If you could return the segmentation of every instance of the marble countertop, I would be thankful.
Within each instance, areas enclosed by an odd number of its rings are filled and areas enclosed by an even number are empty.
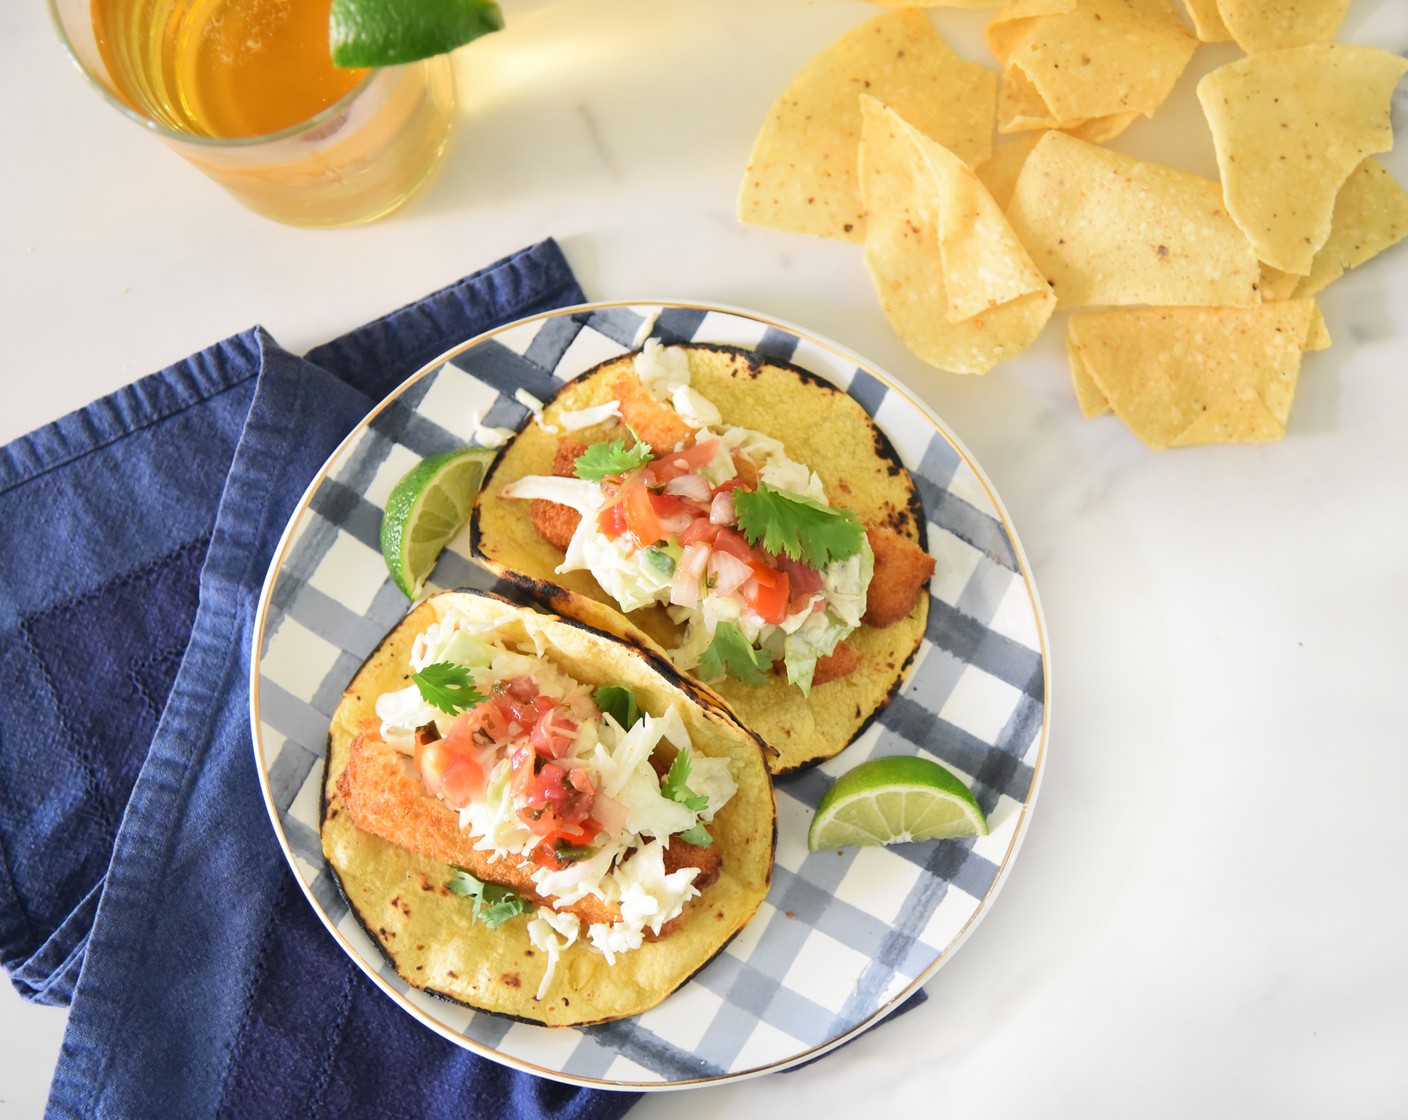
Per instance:
[[[1396,628],[1408,623],[1408,246],[1350,273],[1321,300],[1335,346],[1307,357],[1287,437],[1281,443],[1150,453],[1115,419],[1083,420],[1072,392],[1058,320],[1027,353],[979,379],[940,374],[909,355],[882,318],[856,246],[740,226],[733,203],[757,125],[792,73],[837,35],[880,9],[849,0],[661,4],[656,0],[505,0],[510,29],[458,54],[462,120],[446,168],[431,188],[397,216],[363,229],[310,233],[257,219],[95,97],[62,56],[40,4],[10,5],[0,19],[6,170],[0,184],[0,294],[7,354],[3,441],[255,322],[300,351],[545,236],[558,238],[591,299],[700,300],[744,307],[824,333],[907,382],[967,444],[1004,499],[1034,568],[1053,650],[1053,723],[1041,796],[1019,860],[984,923],[928,984],[928,1004],[799,1072],[646,1098],[632,1116],[739,1118],[919,1109],[979,1117],[1390,1116],[1408,1101],[1408,815],[1392,798],[1408,786],[1400,703],[1408,651]],[[5,986],[0,1005],[0,1117],[38,1114],[64,1029],[62,1012],[24,1004]],[[1207,47],[1154,122],[1140,121],[1111,146],[1211,175],[1216,169],[1192,81],[1236,51]],[[1356,0],[1340,38],[1399,51],[1408,48],[1408,7],[1400,0]],[[942,11],[935,18],[960,53],[981,60],[983,12]],[[1408,96],[1399,89],[1399,149],[1383,161],[1408,183]]]

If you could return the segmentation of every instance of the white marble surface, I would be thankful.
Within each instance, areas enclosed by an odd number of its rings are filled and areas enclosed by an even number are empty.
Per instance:
[[[1279,444],[1150,454],[1114,420],[1083,421],[1072,396],[1057,322],[1027,354],[979,380],[937,374],[907,354],[879,315],[856,247],[739,226],[732,203],[757,124],[791,74],[838,33],[880,9],[850,0],[715,0],[707,5],[638,0],[506,0],[510,30],[461,53],[463,122],[444,174],[400,216],[361,230],[304,233],[255,219],[101,102],[67,66],[39,3],[8,4],[0,15],[6,168],[0,181],[0,290],[6,357],[0,439],[8,439],[224,336],[261,322],[288,348],[306,348],[548,234],[559,238],[590,297],[699,299],[749,307],[833,336],[909,382],[969,445],[1006,501],[1035,568],[1054,651],[1053,733],[1042,794],[1022,855],[988,919],[930,985],[928,1005],[801,1072],[645,1099],[633,1116],[740,1118],[921,1110],[981,1117],[1400,1116],[1408,1098],[1408,816],[1397,799],[1408,783],[1401,712],[1408,614],[1408,247],[1373,262],[1326,293],[1322,306],[1337,345],[1307,359],[1288,437]],[[61,1012],[23,1005],[7,987],[0,997],[0,1116],[38,1114],[63,1031]],[[1213,156],[1192,95],[1193,77],[1235,53],[1208,47],[1158,119],[1137,124],[1115,146],[1210,174]],[[1401,50],[1408,46],[1408,2],[1355,0],[1342,39]],[[982,13],[942,12],[936,19],[963,53],[979,59]],[[1385,161],[1408,181],[1408,145]]]

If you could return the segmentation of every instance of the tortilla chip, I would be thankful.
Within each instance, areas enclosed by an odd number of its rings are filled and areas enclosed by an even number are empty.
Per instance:
[[[1067,346],[1069,361],[1077,402],[1084,418],[1091,419],[1110,412],[1109,402],[1100,389],[1089,369],[1083,350],[1073,344],[1072,336],[1068,330],[1067,337]]]
[[[1006,71],[998,95],[997,122],[998,132],[1005,134],[1059,129],[1091,143],[1103,143],[1123,132],[1140,114],[1136,112],[1118,113],[1100,117],[1059,120],[1053,115],[1032,84],[1020,69],[1013,68]]]
[[[1298,297],[1315,295],[1339,278],[1346,270],[1359,266],[1408,236],[1408,195],[1381,163],[1366,158],[1348,178],[1337,197],[1332,217],[1330,235],[1314,258],[1309,274],[1299,280],[1293,294]]]
[[[1022,168],[1007,212],[1016,233],[1054,289],[1060,307],[1145,304],[1160,306],[1217,305],[1242,306],[1258,303],[1259,265],[1247,240],[1228,217],[1218,183],[1096,146],[1059,132],[1049,132],[1033,149]]]
[[[1264,51],[1318,44],[1328,44],[1334,40],[1350,4],[1350,0],[1217,0],[1220,17],[1229,35],[1248,54]]]
[[[911,350],[928,363],[955,373],[982,373],[1029,346],[1053,312],[1055,301],[1046,283],[978,176],[959,158],[906,123],[899,114],[870,98],[863,98],[864,126],[860,155],[861,186],[869,219],[864,255],[887,318]]]
[[[1296,289],[1306,278],[1278,270],[1263,263],[1261,279],[1261,290],[1264,301],[1286,300],[1303,297],[1312,293],[1299,293]],[[1317,302],[1304,348],[1308,351],[1328,349],[1332,341],[1320,308]]]
[[[1218,0],[1183,0],[1184,6],[1194,27],[1195,33],[1200,41],[1209,43],[1228,41],[1232,36],[1224,23],[1219,7]]]
[[[1297,286],[1305,278],[1296,274],[1284,272],[1262,262],[1261,267],[1260,289],[1263,300],[1278,300],[1292,298],[1296,293]]]
[[[999,102],[999,129],[1011,132],[1020,119],[1049,120],[1051,125],[1029,124],[1024,127],[1060,127],[1097,118],[1117,117],[1127,125],[1130,114],[1151,115],[1165,101],[1196,48],[1197,40],[1190,36],[1167,0],[1081,0],[1070,10],[1002,24],[990,36],[1002,52],[1004,93]],[[1003,108],[1025,110],[1010,116]],[[1035,110],[1035,103],[1045,107],[1045,114]],[[1018,86],[1009,94],[1006,86]]]
[[[1011,198],[1020,171],[1032,149],[1041,138],[1041,134],[1030,134],[995,146],[990,157],[975,168],[976,173],[999,207],[1005,211]]]
[[[1306,276],[1330,233],[1335,200],[1348,177],[1367,155],[1386,151],[1393,145],[1389,103],[1398,82],[1408,68],[1408,60],[1384,50],[1340,44],[1271,51],[1247,57],[1208,73],[1196,89],[1212,132],[1228,209],[1264,261],[1284,271]]]
[[[1009,68],[1004,73],[997,100],[997,125],[999,132],[1004,133],[1049,129],[1059,127],[1062,122],[1058,121],[1041,97],[1035,86],[1021,69]]]
[[[1068,324],[1067,342],[1079,398],[1083,378],[1087,378],[1117,416],[1147,445],[1157,450],[1205,443],[1248,442],[1278,439],[1284,435],[1307,340],[1312,337],[1316,309],[1313,299],[1272,302],[1249,308],[1206,307],[1125,309],[1072,315]]]
[[[1317,301],[1314,309],[1303,347],[1306,352],[1325,350],[1329,348],[1333,341],[1319,305]]]
[[[865,237],[855,155],[861,134],[860,93],[868,93],[894,106],[915,126],[973,164],[990,155],[998,78],[989,68],[961,60],[937,34],[924,11],[904,9],[879,15],[849,32],[811,61],[773,106],[755,142],[738,203],[739,218],[745,223],[859,242]]]
[[[986,44],[991,54],[1006,65],[1013,51],[1024,42],[1033,31],[1041,18],[1071,12],[1076,6],[1078,0],[1012,0],[991,18],[984,32]]]
[[[775,839],[775,804],[759,741],[713,696],[681,678],[652,654],[572,621],[530,611],[483,592],[459,591],[437,594],[418,604],[365,661],[344,693],[331,721],[323,794],[322,847],[332,873],[357,918],[407,983],[472,1007],[550,1026],[578,1025],[638,1014],[657,1004],[708,962],[757,909],[769,887]],[[705,755],[728,758],[738,789],[709,828],[723,856],[721,877],[706,888],[677,930],[621,955],[612,966],[582,938],[564,950],[543,1000],[535,998],[548,958],[531,945],[524,920],[513,919],[494,929],[469,918],[470,901],[444,889],[454,868],[357,828],[340,797],[339,783],[364,720],[374,720],[377,696],[404,687],[412,639],[451,609],[516,641],[540,642],[552,662],[583,684],[627,685],[645,710],[660,714],[673,704],[684,719],[693,749]]]
[[[1075,137],[1092,144],[1102,144],[1124,132],[1141,114],[1136,112],[1126,112],[1091,118],[1077,124],[1064,126],[1062,130]]]

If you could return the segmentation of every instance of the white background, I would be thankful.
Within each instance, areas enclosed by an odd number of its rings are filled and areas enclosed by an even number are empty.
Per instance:
[[[1336,346],[1307,358],[1287,439],[1277,444],[1149,453],[1114,419],[1082,420],[1071,391],[1058,318],[1029,353],[980,379],[929,370],[905,351],[880,316],[857,247],[740,226],[732,206],[756,128],[791,75],[838,34],[881,9],[848,0],[676,3],[653,0],[506,0],[509,30],[458,52],[462,120],[442,176],[401,214],[364,229],[309,233],[256,219],[100,100],[67,63],[37,2],[0,10],[3,178],[0,182],[0,293],[6,358],[0,440],[9,439],[227,335],[261,323],[286,347],[301,351],[550,234],[560,240],[590,299],[697,299],[748,307],[833,337],[910,384],[968,444],[1006,502],[1035,570],[1053,646],[1053,730],[1042,794],[1022,854],[988,919],[928,986],[928,1005],[801,1072],[646,1099],[635,1117],[948,1113],[968,1117],[1395,1116],[1408,1106],[1408,812],[1408,755],[1401,716],[1408,614],[1408,249],[1400,248],[1339,282],[1321,302]],[[62,1012],[25,1005],[6,987],[0,994],[0,1115],[33,1116],[41,1109],[63,1029]],[[1213,175],[1212,149],[1192,91],[1196,76],[1238,55],[1229,47],[1202,47],[1167,107],[1112,146]],[[1405,0],[1356,0],[1340,38],[1399,51],[1408,46]],[[936,22],[962,54],[985,61],[979,32],[988,13],[938,12]],[[1384,161],[1408,182],[1402,149]]]

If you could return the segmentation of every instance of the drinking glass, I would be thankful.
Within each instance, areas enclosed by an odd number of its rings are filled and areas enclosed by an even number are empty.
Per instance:
[[[447,148],[454,121],[455,92],[452,65],[446,54],[403,65],[371,70],[344,96],[299,123],[266,134],[231,138],[203,134],[186,121],[138,103],[115,77],[98,43],[90,0],[48,0],[55,26],[74,63],[114,108],[164,142],[250,209],[276,221],[304,227],[336,227],[370,222],[399,207],[432,178]],[[180,80],[168,61],[156,62],[160,32],[151,29],[158,16],[143,19],[143,8],[173,8],[172,0],[137,0],[123,32],[144,40],[124,45],[129,57],[164,69],[152,71],[170,87]]]

